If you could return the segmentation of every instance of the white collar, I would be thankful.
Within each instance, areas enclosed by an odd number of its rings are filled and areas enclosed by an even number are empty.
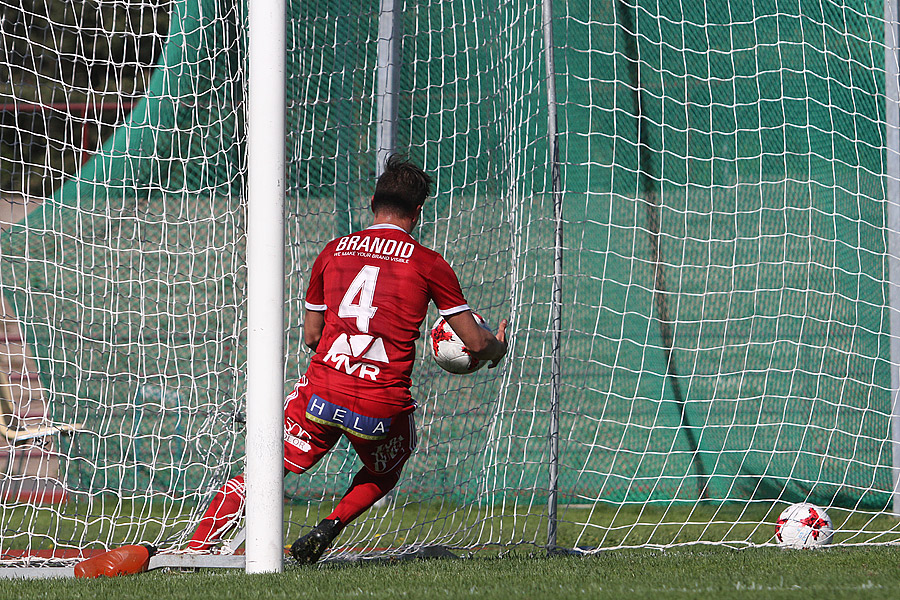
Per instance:
[[[395,229],[404,233],[410,234],[405,229],[397,225],[390,223],[384,223],[380,224],[370,225],[367,229]]]

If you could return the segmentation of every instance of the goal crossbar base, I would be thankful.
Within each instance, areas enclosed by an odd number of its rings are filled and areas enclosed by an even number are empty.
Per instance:
[[[152,557],[149,566],[149,570],[164,568],[180,569],[199,568],[238,568],[243,569],[246,563],[244,555],[219,555],[197,554],[165,554]]]
[[[557,546],[547,548],[547,557],[568,556],[585,556],[596,550],[596,548],[583,548],[579,547],[573,548],[569,548]]]
[[[162,554],[151,557],[147,570],[166,569],[182,570],[199,569],[246,569],[246,559],[244,554]],[[457,555],[444,546],[434,545],[418,548],[412,551],[386,556],[382,553],[365,553],[351,554],[329,559],[322,562],[339,563],[367,562],[365,563],[392,562],[421,559],[459,559]],[[42,567],[0,567],[0,579],[34,579],[75,578],[74,565],[72,566]]]
[[[382,551],[366,552],[352,552],[327,559],[322,562],[335,563],[391,563],[401,561],[427,559],[458,559],[459,557],[446,546],[438,545],[428,545],[398,551],[396,554]]]
[[[244,555],[176,554],[164,554],[151,557],[148,570],[163,569],[244,569],[246,563]],[[74,565],[61,567],[0,567],[0,579],[34,579],[75,578]]]

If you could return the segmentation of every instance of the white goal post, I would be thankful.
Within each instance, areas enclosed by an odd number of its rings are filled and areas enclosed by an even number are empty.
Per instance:
[[[900,544],[900,149],[900,13],[895,1],[827,0],[817,3],[552,0],[311,0],[102,0],[84,5],[48,0],[0,10],[0,486],[0,565],[19,575],[70,574],[76,561],[121,544],[151,544],[161,549],[152,566],[231,566],[255,572],[280,572],[286,545],[328,515],[359,467],[351,448],[341,444],[309,474],[282,476],[282,401],[310,359],[302,340],[303,296],[313,260],[326,241],[369,224],[369,199],[386,155],[401,150],[435,176],[436,190],[414,235],[451,262],[473,307],[492,324],[510,318],[511,350],[501,368],[455,377],[435,366],[424,334],[412,376],[419,444],[392,496],[345,529],[325,559],[529,549],[594,553],[620,548],[708,544],[742,547],[774,544],[774,521],[785,505],[806,500],[829,510],[837,544]],[[229,539],[214,554],[188,555],[183,549],[218,486],[247,471],[246,543]]]
[[[247,335],[246,568],[247,573],[281,572],[284,552],[283,502],[284,352],[285,311],[284,228],[285,166],[285,41],[286,13],[284,0],[249,0],[249,4],[247,166],[248,171],[247,264]]]

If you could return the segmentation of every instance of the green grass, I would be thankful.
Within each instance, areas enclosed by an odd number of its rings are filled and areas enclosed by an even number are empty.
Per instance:
[[[734,547],[772,543],[777,517],[786,503],[760,503],[640,504],[598,504],[593,507],[560,507],[557,544],[566,548],[605,548],[682,545],[698,542],[724,543]],[[488,506],[406,502],[390,510],[371,510],[342,534],[338,545],[355,550],[437,544],[480,557],[512,547],[534,550],[547,544],[546,506],[536,505]],[[97,500],[90,511],[79,512],[73,507],[18,505],[0,510],[0,550],[70,548],[104,548],[130,543],[152,543],[163,548],[177,547],[184,538],[194,506],[149,502],[118,501],[110,498]],[[895,516],[829,509],[835,528],[834,544],[900,543],[900,526]],[[284,507],[285,539],[287,544],[330,513],[333,503],[287,502]]]
[[[454,549],[460,559],[346,561],[337,559],[311,568],[286,564],[284,574],[247,575],[235,570],[186,572],[160,571],[109,580],[1,580],[0,600],[46,598],[104,600],[108,598],[277,598],[329,600],[335,598],[498,598],[653,598],[773,598],[806,596],[818,598],[896,598],[900,587],[900,546],[836,546],[816,551],[787,551],[772,547],[740,547],[748,543],[770,543],[775,519],[783,506],[768,504],[709,504],[676,506],[654,505],[598,505],[592,509],[564,506],[560,512],[559,543],[568,546],[607,548],[589,556],[547,556],[540,546],[546,539],[546,521],[542,507],[487,508],[412,503],[394,510],[373,511],[338,539],[347,547],[393,547],[437,538],[467,528],[484,532],[504,531],[509,546],[488,543]],[[832,509],[837,543],[898,541],[897,519],[884,515],[875,517]],[[165,531],[167,518],[174,515],[159,505],[143,507],[122,504],[121,512],[130,516],[106,522],[95,514],[88,529],[102,532],[114,521],[120,520],[113,538],[125,541],[128,528],[118,531],[136,513],[155,523],[146,532]],[[285,505],[286,539],[290,540],[330,510],[330,504],[289,503]],[[698,541],[725,542],[729,545],[677,545],[666,550],[609,548],[629,544],[684,544]],[[36,515],[21,507],[5,516],[16,523]]]
[[[527,556],[340,564],[331,563],[312,567],[287,566],[283,574],[247,575],[240,572],[158,572],[106,580],[61,580],[3,581],[3,597],[19,599],[55,598],[101,600],[117,598],[227,598],[232,599],[273,598],[302,599],[369,598],[384,600],[395,598],[477,598],[481,599],[538,598],[717,598],[896,598],[900,582],[900,550],[889,547],[848,548],[837,547],[821,551],[784,551],[773,548],[733,549],[694,547],[666,551],[638,550],[611,551],[588,557],[561,557]]]

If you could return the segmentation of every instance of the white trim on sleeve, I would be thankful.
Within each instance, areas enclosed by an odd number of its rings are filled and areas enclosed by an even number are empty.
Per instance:
[[[439,310],[439,314],[444,317],[451,316],[463,312],[467,310],[471,310],[467,303],[459,306],[455,307],[449,309]]]
[[[305,302],[305,308],[308,310],[318,312],[326,312],[328,307],[325,305],[320,305],[312,304],[308,302]]]

